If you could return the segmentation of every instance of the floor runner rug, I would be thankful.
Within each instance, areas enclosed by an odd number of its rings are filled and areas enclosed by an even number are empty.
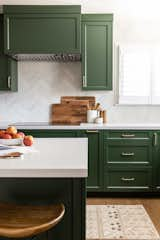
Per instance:
[[[160,237],[155,227],[154,226],[152,221],[146,211],[143,205],[87,205],[86,236],[87,240],[112,240],[116,239],[127,240],[160,240]]]

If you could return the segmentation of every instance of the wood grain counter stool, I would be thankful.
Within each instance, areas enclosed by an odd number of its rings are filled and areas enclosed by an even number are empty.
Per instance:
[[[7,203],[0,203],[0,237],[17,238],[33,237],[48,230],[52,228],[58,223],[62,220],[63,217],[65,212],[65,208],[63,204],[51,205],[45,205],[39,206],[35,205],[19,205]]]

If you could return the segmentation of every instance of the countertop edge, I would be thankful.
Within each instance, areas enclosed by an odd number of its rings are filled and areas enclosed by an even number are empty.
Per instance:
[[[6,169],[0,169],[0,178],[38,178],[86,178],[88,175],[88,170],[86,169],[82,169],[76,170],[74,169],[70,170],[70,169],[65,170],[51,169],[53,170],[43,169],[38,169],[34,170],[30,169],[10,169],[12,170]]]
[[[34,126],[36,125],[23,125],[25,126],[20,125],[8,124],[0,123],[0,129],[4,129],[6,128],[10,125],[12,125],[16,126],[17,129],[26,130],[92,130],[90,129],[97,130],[160,130],[160,123],[149,123],[145,124],[141,123],[137,124],[131,123],[127,124],[114,124],[116,123],[110,124],[112,123],[105,124],[99,125],[101,124],[84,124],[76,126],[74,125],[47,125],[39,126],[41,125]]]

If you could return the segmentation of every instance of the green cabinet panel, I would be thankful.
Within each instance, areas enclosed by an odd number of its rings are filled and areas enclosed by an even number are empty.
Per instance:
[[[151,149],[149,145],[141,145],[137,146],[131,145],[110,145],[105,147],[105,155],[107,158],[107,163],[112,165],[117,164],[147,164],[147,165],[152,163],[152,153]]]
[[[152,178],[151,169],[135,169],[123,168],[125,169],[117,168],[118,169],[113,168],[111,169],[105,173],[105,182],[106,190],[109,191],[121,191],[125,192],[132,191],[150,191],[152,186]]]
[[[104,138],[106,139],[110,138],[119,139],[142,139],[142,140],[147,138],[148,139],[152,137],[152,135],[151,131],[145,131],[137,130],[139,131],[129,130],[124,130],[118,131],[116,130],[112,131],[108,130],[110,131],[105,131],[104,134]]]
[[[82,82],[83,90],[112,90],[112,22],[113,18],[112,14],[83,14],[82,17],[82,56]]]
[[[79,137],[87,137],[88,139],[88,170],[87,187],[87,191],[90,192],[103,191],[103,145],[102,140],[103,142],[102,136],[102,132],[97,130],[87,130],[85,131],[80,131],[79,133]]]
[[[19,130],[23,132],[27,135],[33,135],[34,137],[43,138],[48,138],[53,137],[57,138],[66,137],[66,138],[73,137],[77,137],[77,133],[78,134],[76,130],[49,130],[45,129],[41,130],[29,129],[30,130],[23,129]]]
[[[128,140],[122,139],[118,140],[112,139],[108,139],[110,140],[105,140],[104,145],[104,152],[105,162],[110,165],[125,164],[136,164],[147,165],[152,163],[152,142],[148,139],[140,140],[136,140],[132,139]]]
[[[0,91],[17,91],[18,86],[17,79],[17,64],[16,60],[14,60],[7,56],[3,54],[4,50],[3,27],[3,16],[4,15],[0,14],[0,51]]]
[[[55,53],[80,53],[80,6],[70,6],[70,13],[69,10],[69,6],[65,7],[65,6],[58,7],[54,6],[32,6],[32,8],[29,6],[4,6],[4,22],[5,44],[4,48],[6,54],[22,54],[29,53],[33,54],[44,53],[48,54]]]
[[[156,191],[160,191],[160,131],[154,131],[153,134],[153,180],[154,190]]]

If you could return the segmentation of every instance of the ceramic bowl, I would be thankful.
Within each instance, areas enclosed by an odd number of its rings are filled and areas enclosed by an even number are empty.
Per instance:
[[[18,138],[14,139],[0,139],[0,144],[11,146],[16,146],[24,144],[23,143],[23,138]]]

